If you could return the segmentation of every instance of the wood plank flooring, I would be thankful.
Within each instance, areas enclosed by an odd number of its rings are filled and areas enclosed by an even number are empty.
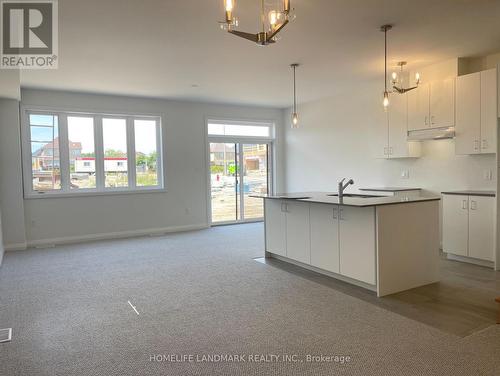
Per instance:
[[[441,282],[406,291],[381,298],[377,298],[375,293],[329,277],[273,258],[269,259],[262,258],[256,260],[287,271],[296,275],[332,288],[380,307],[455,335],[464,337],[491,325],[495,325],[499,305],[495,302],[495,298],[500,295],[500,272],[496,272],[489,268],[448,260],[443,257],[440,262]]]

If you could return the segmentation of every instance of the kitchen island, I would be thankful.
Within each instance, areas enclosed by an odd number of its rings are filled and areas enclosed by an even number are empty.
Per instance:
[[[254,195],[264,199],[265,219],[265,255],[298,265],[371,290],[376,292],[379,297],[439,281],[439,196],[378,196],[362,194],[346,194],[340,199],[336,193],[318,192],[300,192],[302,193],[267,195]]]

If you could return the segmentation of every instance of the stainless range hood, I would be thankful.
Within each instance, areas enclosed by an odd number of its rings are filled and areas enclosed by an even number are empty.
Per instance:
[[[449,139],[455,137],[455,127],[443,127],[441,128],[432,128],[416,130],[408,131],[408,141],[417,141],[434,140]]]

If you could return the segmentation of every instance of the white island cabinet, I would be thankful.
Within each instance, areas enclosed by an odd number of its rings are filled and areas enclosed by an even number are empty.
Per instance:
[[[439,198],[413,197],[415,198],[381,197],[362,199],[347,199],[341,203],[337,197],[316,194],[316,197],[291,200],[280,196],[272,197],[265,197],[265,209],[266,257],[274,257],[342,280],[377,292],[379,297],[438,281],[439,243]]]

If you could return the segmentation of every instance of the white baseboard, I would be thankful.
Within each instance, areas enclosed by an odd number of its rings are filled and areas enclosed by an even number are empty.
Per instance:
[[[7,251],[25,250],[28,246],[27,242],[24,242],[20,243],[4,244],[4,250]]]
[[[491,268],[494,268],[494,263],[491,261],[476,259],[464,256],[456,255],[448,253],[446,253],[446,258],[450,260],[463,262]]]
[[[28,241],[27,247],[44,247],[65,244],[69,244],[87,242],[99,240],[104,240],[128,238],[152,235],[157,235],[176,232],[181,232],[205,229],[210,227],[206,223],[202,224],[180,226],[176,226],[161,228],[156,228],[136,230],[117,232],[84,235],[80,236],[63,237]]]

